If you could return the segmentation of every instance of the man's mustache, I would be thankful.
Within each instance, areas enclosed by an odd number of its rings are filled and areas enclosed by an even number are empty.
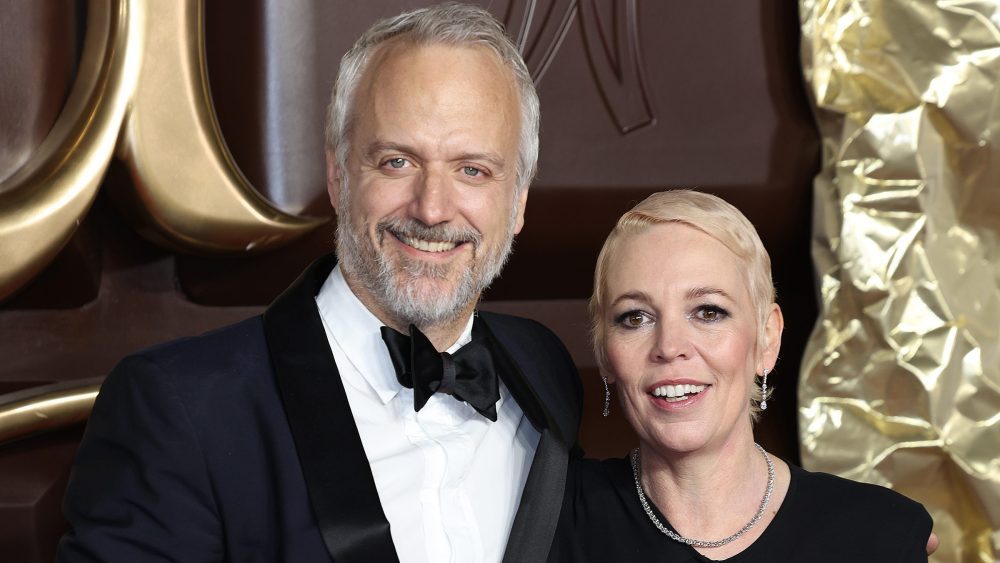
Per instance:
[[[465,243],[471,243],[474,249],[478,249],[482,241],[482,233],[471,227],[458,227],[442,224],[429,226],[415,219],[393,218],[382,219],[375,228],[380,241],[387,231],[397,238],[407,237],[436,242],[445,242],[458,244]]]

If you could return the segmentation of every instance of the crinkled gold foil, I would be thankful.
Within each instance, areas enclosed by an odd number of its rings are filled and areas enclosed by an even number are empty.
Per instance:
[[[1000,2],[892,0],[876,1],[800,0],[803,67],[814,100],[823,141],[823,167],[815,182],[813,257],[818,275],[822,310],[804,356],[799,393],[802,458],[805,467],[888,486],[923,503],[932,515],[942,543],[932,561],[996,561],[1000,547],[1000,173]]]

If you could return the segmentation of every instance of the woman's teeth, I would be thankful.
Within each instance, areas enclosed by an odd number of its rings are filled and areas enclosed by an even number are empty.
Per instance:
[[[664,398],[669,402],[674,402],[682,400],[688,396],[699,393],[705,389],[706,385],[679,384],[681,385],[666,385],[655,388],[652,393],[656,397]]]

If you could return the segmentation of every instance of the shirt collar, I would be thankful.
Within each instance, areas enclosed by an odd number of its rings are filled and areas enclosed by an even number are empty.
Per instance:
[[[381,337],[380,328],[384,325],[374,314],[370,312],[351,290],[343,276],[341,269],[338,264],[328,277],[316,297],[319,312],[330,334],[355,368],[376,393],[384,404],[393,399],[403,387],[399,384],[386,347]],[[470,341],[474,315],[470,315],[462,332],[457,340],[446,352],[453,353]]]

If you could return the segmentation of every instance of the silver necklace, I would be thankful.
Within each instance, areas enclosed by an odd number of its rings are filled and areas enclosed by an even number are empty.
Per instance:
[[[720,540],[712,541],[697,540],[683,537],[666,527],[654,514],[642,487],[640,476],[639,461],[639,452],[638,448],[632,450],[630,458],[638,499],[646,514],[657,529],[662,533],[674,540],[694,547],[711,548],[723,546],[737,539],[753,527],[763,516],[773,491],[775,472],[773,462],[760,444],[753,444],[763,456],[767,465],[768,477],[765,492],[757,511],[750,521],[734,534]]]

